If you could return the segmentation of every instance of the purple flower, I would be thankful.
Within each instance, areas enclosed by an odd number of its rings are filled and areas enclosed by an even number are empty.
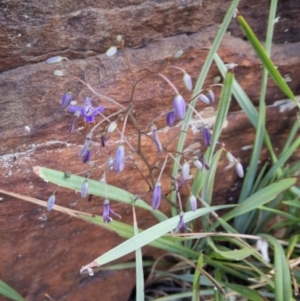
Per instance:
[[[188,73],[184,73],[183,78],[183,82],[185,86],[188,89],[186,90],[192,91],[193,87],[192,81],[190,75]]]
[[[184,118],[186,114],[186,106],[185,102],[183,98],[180,94],[179,94],[175,96],[174,101],[174,107],[175,115],[179,117],[180,119],[184,119]]]
[[[101,106],[94,108],[92,105],[91,99],[89,97],[85,97],[84,100],[84,104],[80,106],[69,106],[69,111],[73,113],[77,114],[80,116],[84,116],[84,120],[88,123],[91,123],[95,121],[95,116],[98,114],[102,113],[105,109],[105,107],[103,106]]]
[[[203,164],[199,161],[201,160],[194,160],[193,163],[194,164],[196,168],[201,169],[199,170],[203,171]]]
[[[104,200],[103,211],[103,222],[106,223],[110,223],[112,221],[112,217],[111,219],[110,214],[112,214],[118,217],[118,218],[122,218],[121,217],[120,215],[115,213],[110,207],[110,203],[108,199],[106,199]]]
[[[49,64],[54,64],[62,62],[64,58],[60,56],[55,56],[53,57],[52,57],[46,60],[46,63]]]
[[[160,204],[161,200],[161,183],[159,182],[158,181],[155,185],[153,192],[152,199],[152,208],[155,210],[157,210]]]
[[[244,177],[244,171],[243,167],[241,163],[237,161],[235,165],[236,172],[239,177],[242,178]]]
[[[125,154],[124,145],[120,144],[117,149],[116,154],[114,161],[114,170],[118,173],[123,171],[124,170],[125,162]]]
[[[47,204],[47,210],[50,211],[51,211],[54,205],[55,201],[55,196],[53,193],[49,198]]]
[[[179,214],[179,222],[174,232],[176,233],[181,231],[182,230],[186,230],[191,231],[191,229],[186,226],[183,220],[184,214],[185,213],[181,211]]]
[[[87,163],[90,159],[91,155],[91,148],[88,148],[84,154],[82,156],[82,161],[83,163]]]
[[[175,115],[174,111],[169,111],[171,112],[168,112],[166,120],[169,127],[172,127],[174,124],[176,116]]]
[[[182,176],[183,180],[188,180],[189,178],[189,176],[190,166],[188,162],[185,162],[182,166]]]
[[[61,105],[61,109],[63,109],[69,106],[72,100],[72,93],[70,92],[68,92],[64,94],[62,98]]]
[[[89,146],[91,138],[92,137],[88,136],[87,137],[83,146],[80,152],[79,151],[79,155],[80,157],[84,155],[86,152]]]
[[[154,125],[153,124],[151,128],[153,137],[157,150],[159,151],[157,152],[162,152],[163,150],[163,148],[159,139],[157,132],[157,127]]]
[[[192,193],[189,198],[189,200],[192,211],[195,211],[197,208],[197,202],[196,198]]]
[[[206,95],[210,102],[210,104],[214,102],[215,100],[215,96],[213,91],[212,90],[208,90],[208,93]]]
[[[202,94],[201,93],[198,97],[202,102],[206,104],[210,104],[210,100],[206,95]]]
[[[100,139],[101,141],[101,146],[104,147],[106,146],[107,138],[105,135],[102,135]]]
[[[84,198],[87,196],[88,192],[88,185],[89,187],[88,182],[89,181],[85,180],[82,185],[81,192],[81,197]]]
[[[72,120],[68,133],[69,135],[72,134],[72,133],[74,130],[78,117],[79,116],[75,115]]]
[[[205,127],[203,129],[203,138],[204,144],[207,146],[205,147],[209,147],[211,144],[211,134],[209,129]]]

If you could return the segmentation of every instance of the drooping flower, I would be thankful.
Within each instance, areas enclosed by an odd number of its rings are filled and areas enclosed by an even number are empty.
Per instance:
[[[184,54],[183,50],[179,50],[175,52],[173,56],[175,59],[176,59],[182,56],[183,52]]]
[[[155,142],[156,147],[158,151],[158,152],[162,152],[163,150],[163,148],[158,136],[157,131],[157,127],[154,125],[152,125],[151,128],[154,142]]]
[[[117,149],[116,154],[114,161],[114,170],[118,173],[123,171],[125,166],[125,152],[124,145],[120,144]]]
[[[268,253],[268,243],[267,241],[263,239],[259,239],[256,244],[256,249],[261,252],[261,254],[264,260],[269,263],[270,261],[270,259]]]
[[[89,146],[91,139],[92,138],[88,135],[86,138],[85,142],[78,155],[81,157],[82,156],[85,154]]]
[[[192,193],[189,198],[189,201],[192,211],[195,211],[197,208],[197,202],[196,198]]]
[[[188,89],[186,90],[192,91],[193,87],[192,80],[189,74],[188,73],[184,73],[183,78],[183,82],[185,86]]]
[[[91,123],[95,121],[95,116],[101,113],[105,110],[105,106],[101,106],[94,108],[92,105],[91,99],[89,97],[85,97],[84,100],[84,104],[80,106],[74,105],[69,106],[69,111],[76,114],[80,116],[83,116],[85,121],[88,123]]]
[[[82,156],[82,161],[83,163],[87,163],[90,159],[91,155],[91,149],[90,146]]]
[[[203,171],[203,167],[204,169],[202,162],[201,164],[200,160],[194,160],[193,163],[194,164],[196,168],[201,169],[199,170]]]
[[[212,90],[208,90],[208,93],[206,95],[210,102],[211,103],[213,103],[215,100],[215,96],[213,91]]]
[[[85,180],[82,185],[81,190],[81,197],[84,198],[87,196],[88,192],[88,185],[89,187],[88,182],[89,181]]]
[[[161,200],[161,184],[160,182],[156,182],[153,192],[152,197],[152,208],[155,210],[157,210],[160,204]]]
[[[189,178],[190,166],[188,162],[185,162],[182,166],[182,176],[183,180],[188,180]]]
[[[180,119],[184,119],[184,118],[186,114],[186,104],[183,98],[180,94],[177,94],[174,99],[174,107],[175,115],[179,117]]]
[[[206,95],[202,94],[201,93],[198,97],[202,102],[206,104],[210,104],[210,100]]]
[[[62,62],[64,59],[63,57],[59,56],[56,56],[52,57],[46,60],[46,63],[49,64],[54,64]]]
[[[53,74],[56,76],[61,77],[65,75],[63,71],[61,70],[54,70]]]
[[[114,121],[110,123],[107,130],[108,133],[112,133],[117,127],[117,123],[118,122]]]
[[[47,204],[47,211],[51,211],[55,203],[55,194],[52,194],[49,198]]]
[[[108,139],[107,140],[107,136],[103,135],[100,137],[101,142],[101,146],[104,147],[106,146],[106,143]]]
[[[121,218],[121,216],[113,211],[110,207],[110,203],[108,199],[106,199],[104,200],[103,211],[103,215],[102,213],[103,218],[103,222],[105,223],[109,223],[113,220],[112,219],[110,216],[110,214],[112,214],[118,217],[119,218]]]
[[[72,100],[72,94],[71,92],[67,92],[66,94],[65,92],[62,98],[61,105],[61,109],[63,109],[69,106]]]
[[[106,56],[110,57],[111,56],[115,55],[117,51],[117,47],[115,46],[111,46],[106,52]]]
[[[191,231],[191,229],[186,226],[183,219],[184,215],[184,213],[182,210],[179,214],[179,221],[177,226],[174,231],[176,233],[181,231],[182,230],[186,230]]]
[[[167,115],[166,120],[169,127],[172,127],[174,124],[176,117],[174,111],[171,111],[167,113]]]
[[[203,130],[203,140],[206,147],[209,147],[211,144],[211,135],[210,130],[206,127],[204,127]]]
[[[237,161],[235,164],[235,167],[237,175],[241,178],[245,177],[244,176],[244,171],[243,167],[241,163]]]

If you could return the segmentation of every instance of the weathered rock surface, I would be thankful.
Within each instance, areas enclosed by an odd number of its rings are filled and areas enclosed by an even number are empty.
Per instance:
[[[78,124],[76,132],[68,138],[67,132],[73,116],[68,112],[57,112],[62,94],[67,91],[71,91],[79,104],[85,96],[92,96],[91,92],[79,82],[67,76],[60,78],[53,76],[54,69],[62,69],[66,74],[76,76],[89,83],[98,92],[113,98],[126,106],[130,101],[132,86],[135,80],[160,71],[171,79],[187,100],[190,95],[184,91],[181,73],[170,68],[163,69],[168,62],[186,69],[195,82],[229,2],[219,1],[204,2],[201,7],[201,1],[66,1],[57,2],[45,1],[38,4],[34,1],[2,1],[0,5],[0,24],[1,70],[7,70],[0,75],[0,131],[1,135],[0,154],[0,168],[2,175],[0,188],[45,200],[57,188],[40,180],[32,171],[32,167],[38,165],[76,173],[89,168],[78,159],[78,153],[88,131],[81,120]],[[103,271],[90,278],[79,274],[79,268],[120,243],[122,239],[112,232],[56,212],[47,213],[45,209],[1,194],[3,200],[0,204],[0,278],[14,287],[29,300],[42,300],[46,293],[55,300],[127,300],[134,285],[134,270]],[[281,73],[292,80],[288,83],[296,95],[300,93],[299,23],[293,23],[300,16],[297,1],[281,1],[278,7],[284,23],[279,22],[274,41],[282,44],[274,44],[272,56]],[[258,102],[261,72],[260,64],[234,21],[218,53],[224,61],[238,64],[234,74],[256,106]],[[136,119],[144,130],[151,120],[172,107],[174,94],[170,88],[157,74],[144,79],[137,87],[133,99]],[[246,166],[251,151],[248,146],[253,144],[254,129],[233,100],[227,126],[224,130],[222,138],[226,145]],[[274,101],[285,98],[270,79],[267,95],[268,111],[268,127],[278,149],[295,118],[295,111],[283,110],[283,106],[274,106]],[[215,203],[235,202],[237,189],[241,183],[233,170],[223,172],[227,163],[223,157],[219,167],[215,197]],[[125,173],[117,175],[112,172],[108,174],[108,182],[140,195],[149,203],[151,195],[147,191],[148,187],[134,168],[127,163]],[[249,19],[260,38],[264,37],[269,1],[242,1],[240,9]],[[99,134],[93,144],[93,159],[103,163],[109,155],[114,156],[116,141],[120,138],[112,133],[109,146],[101,149]],[[109,58],[102,54],[120,33],[124,35],[128,47],[127,54],[131,64],[132,74],[124,52],[120,50],[115,57]],[[93,198],[92,203],[81,199],[73,209],[101,215],[103,199]],[[78,195],[60,188],[57,193],[57,204],[67,207],[80,199]],[[180,126],[167,130],[165,122],[162,118],[157,120],[161,142],[165,146]],[[196,106],[208,124],[213,124],[217,103],[212,108],[200,103]],[[119,204],[112,203],[113,209],[122,215],[122,221],[132,224],[132,208]],[[198,128],[201,124],[195,120],[186,146],[203,142]],[[156,222],[147,212],[137,211],[139,226],[144,229]],[[60,65],[46,65],[43,60],[54,55],[65,55],[71,60],[71,64],[65,62]],[[149,158],[156,158],[156,151],[153,142],[145,137],[142,147]],[[94,98],[94,103],[107,105],[107,115],[116,111],[116,107],[105,100]],[[131,142],[136,145],[136,132],[130,123],[126,132]],[[213,77],[219,75],[217,68],[213,65],[205,85],[211,84]],[[174,62],[172,56],[178,49],[185,49],[185,54]],[[158,251],[146,247],[143,254],[151,255]],[[161,209],[167,213],[170,207],[164,202]],[[100,178],[100,172],[93,172],[93,178]],[[133,253],[124,260],[135,258]],[[182,194],[189,193],[186,186]],[[219,92],[218,87],[215,91],[218,98]],[[290,44],[283,41],[296,42]],[[142,171],[147,170],[141,165]]]

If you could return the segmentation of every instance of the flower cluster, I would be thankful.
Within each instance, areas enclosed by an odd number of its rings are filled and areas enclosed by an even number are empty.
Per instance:
[[[187,108],[194,110],[195,117],[203,120],[199,112],[190,106],[190,102],[194,99],[211,106],[217,100],[213,91],[214,84],[203,90],[189,101],[185,100],[175,85],[163,74],[157,74],[174,90],[167,110],[149,122],[151,126],[151,132],[147,134],[138,127],[135,117],[135,109],[132,102],[127,108],[115,100],[100,94],[87,83],[78,78],[76,79],[93,93],[93,99],[104,99],[122,109],[106,117],[103,113],[106,109],[105,105],[94,106],[90,97],[85,97],[82,103],[78,104],[74,101],[72,92],[67,92],[62,96],[60,109],[65,109],[74,114],[69,133],[74,131],[77,121],[81,116],[89,129],[78,155],[83,163],[89,162],[96,170],[101,170],[102,174],[101,179],[105,186],[104,194],[105,198],[103,205],[103,222],[109,224],[112,220],[111,215],[120,216],[111,209],[106,189],[106,173],[110,172],[121,173],[125,170],[125,159],[132,163],[144,178],[152,192],[151,203],[153,210],[159,210],[163,198],[168,198],[168,194],[163,195],[162,175],[169,178],[174,186],[170,189],[176,193],[179,206],[179,222],[175,232],[183,230],[190,230],[185,224],[181,201],[181,189],[184,185],[191,190],[190,180],[196,172],[201,174],[210,170],[209,165],[206,161],[207,156],[201,154],[203,150],[198,150],[192,154],[186,153],[181,154],[169,152],[168,145],[164,145],[161,141],[162,135],[158,130],[156,124],[159,124],[158,118],[166,116],[167,125],[172,128],[176,121],[186,122]],[[120,135],[116,148],[114,157],[110,156],[100,165],[91,162],[93,143],[97,138],[103,148],[107,146],[107,138],[113,135]],[[156,162],[151,163],[147,157],[140,143],[142,134],[148,136],[155,145],[157,152]],[[216,139],[212,136],[213,128],[203,122],[202,131],[203,146],[208,149]],[[137,147],[132,145],[125,133],[128,119],[137,128],[139,144]],[[187,71],[178,66],[168,65],[168,68],[179,70],[183,74],[182,79],[183,85],[190,93],[193,89],[193,81]],[[234,164],[238,177],[244,177],[244,171],[242,165],[231,153],[226,150],[227,158],[232,166]],[[117,44],[110,47],[106,53],[106,57],[113,57],[119,49],[124,47],[124,41],[122,35],[116,38]],[[172,177],[164,169],[172,160],[181,167],[178,174]],[[190,192],[188,198],[185,200],[191,210],[196,212],[198,196]],[[86,198],[89,194],[89,201],[91,197],[89,190],[89,174],[83,182],[81,188],[81,197]],[[48,59],[47,64],[56,64],[68,59],[59,56]],[[148,177],[135,161],[137,155],[149,171]],[[54,192],[49,198],[47,208],[50,212],[56,200]],[[178,58],[183,54],[180,50],[173,58]],[[56,71],[57,75],[63,76],[64,72]],[[219,141],[216,147],[225,147]],[[123,123],[122,131],[117,127]],[[165,155],[164,164],[160,161]],[[129,149],[131,154],[125,152]]]

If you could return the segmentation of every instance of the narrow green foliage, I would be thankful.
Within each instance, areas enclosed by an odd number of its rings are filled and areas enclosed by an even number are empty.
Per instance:
[[[275,238],[269,235],[263,234],[262,236],[266,238],[273,246],[275,255],[274,260],[275,276],[274,274],[275,282],[275,295],[276,301],[286,300],[288,301],[292,300],[292,286],[289,265],[286,256],[284,252],[283,248]]]
[[[200,301],[200,295],[199,297],[200,290],[199,281],[201,273],[199,269],[203,267],[203,255],[201,252],[200,255],[199,255],[195,271],[193,278],[193,286],[192,290],[193,292],[192,301]]]
[[[144,278],[143,265],[142,252],[141,248],[137,248],[135,252],[136,264],[136,300],[139,301],[144,301],[145,298],[144,293]],[[138,235],[139,232],[137,224],[136,215],[134,206],[134,204],[132,208],[133,210],[134,230],[134,235]]]
[[[103,255],[95,259],[98,265],[103,265],[130,253],[137,249],[149,244],[163,235],[175,229],[180,217],[176,216],[149,228],[114,248],[109,251]],[[198,209],[193,212],[186,212],[184,216],[184,222],[187,223],[193,220],[211,212],[212,211],[233,207],[229,205],[223,205],[221,206],[215,206],[208,208],[204,208]]]
[[[2,295],[16,301],[27,301],[21,296],[12,288],[4,282],[0,280],[0,295]]]
[[[256,291],[255,290],[243,285],[234,284],[230,283],[226,282],[228,283],[224,283],[225,286],[231,289],[236,292],[243,297],[247,298],[247,300],[256,301],[265,301],[266,299],[264,298]]]
[[[250,27],[246,21],[243,17],[244,16],[239,15],[237,18],[241,26],[252,46],[256,52],[256,53],[274,81],[283,92],[291,99],[296,103],[299,108],[300,108],[300,106],[298,102],[297,102],[293,93],[271,60],[268,56],[266,52],[259,41]]]
[[[232,260],[240,260],[246,258],[256,252],[254,248],[250,248],[236,249],[228,251],[222,251],[216,247],[215,243],[213,242],[212,238],[208,237],[207,240],[208,244],[212,249],[213,250],[220,255],[221,255],[222,258]]]
[[[126,204],[131,205],[135,199],[135,203],[135,206],[149,211],[161,221],[167,219],[166,215],[158,210],[152,210],[152,207],[140,199],[136,200],[134,195],[125,190],[121,189],[117,187],[94,180],[88,179],[89,188],[88,189],[88,193],[92,195],[98,196],[112,200],[118,201]],[[50,182],[58,185],[64,187],[77,191],[81,191],[82,184],[86,179],[85,177],[81,177],[76,175],[71,175],[70,177],[66,177],[64,172],[42,167],[35,167],[35,173],[43,179]]]

